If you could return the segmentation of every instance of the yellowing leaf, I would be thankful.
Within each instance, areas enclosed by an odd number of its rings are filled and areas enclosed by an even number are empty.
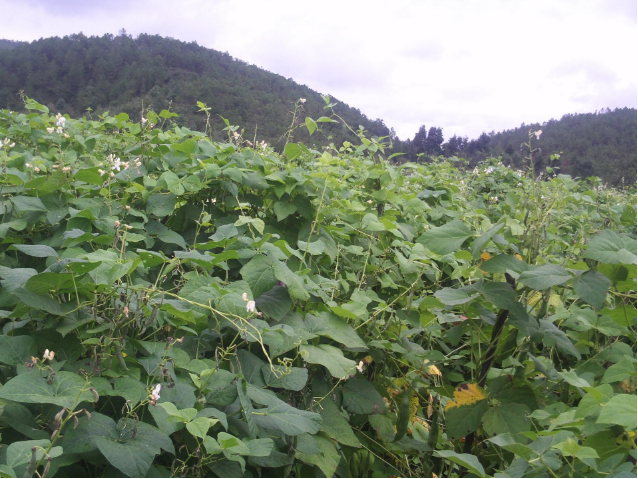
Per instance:
[[[482,261],[486,261],[492,258],[491,254],[487,252],[483,252],[480,256],[480,257]]]
[[[474,404],[486,398],[486,396],[479,386],[475,384],[464,384],[458,387],[457,387],[454,393],[454,400],[447,403],[445,409],[446,411],[452,408]]]
[[[438,368],[434,365],[427,365],[429,362],[428,360],[424,360],[424,367],[426,364],[427,366],[427,370],[429,375],[436,375],[442,377],[442,374]]]

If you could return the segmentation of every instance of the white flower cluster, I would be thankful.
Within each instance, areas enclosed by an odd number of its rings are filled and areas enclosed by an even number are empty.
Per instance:
[[[5,137],[3,141],[1,142],[0,143],[0,149],[3,147],[7,148],[11,148],[15,147],[15,142],[11,142],[11,140]]]

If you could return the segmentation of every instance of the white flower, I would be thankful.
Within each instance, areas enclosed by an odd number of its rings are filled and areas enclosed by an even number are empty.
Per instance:
[[[542,133],[542,130],[539,130],[533,133],[536,135],[537,140],[539,139]]]
[[[247,294],[245,291],[242,295],[242,297],[243,301],[248,302]]]
[[[141,123],[143,124],[147,123],[148,119],[147,121],[147,118],[143,117],[141,119]]]
[[[157,384],[152,392],[150,396],[151,400],[151,403],[155,406],[160,399],[160,395],[161,385]]]
[[[105,173],[105,171],[101,169],[98,169],[98,174],[99,172],[100,176],[103,176]]]
[[[64,136],[65,138],[69,138],[71,136],[69,134],[65,133]]]
[[[52,127],[48,128],[46,128],[47,132],[50,134],[52,134],[54,132],[54,128]]]
[[[33,166],[29,163],[26,163],[25,166],[26,168],[31,169],[32,167]]]
[[[62,128],[66,127],[65,126],[66,118],[62,116],[59,116],[57,121],[56,125]]]
[[[113,163],[113,168],[114,170],[117,169],[118,173],[121,169],[122,163],[119,157],[117,159],[116,157]]]
[[[53,360],[55,355],[56,354],[52,351],[48,351],[50,350],[46,349],[43,356],[43,359],[48,360]]]
[[[255,312],[256,310],[256,306],[255,301],[248,301],[246,305],[246,308],[247,312]]]
[[[304,98],[300,98],[299,101],[301,103],[305,103],[306,101],[306,99]]]
[[[57,129],[57,133],[60,134],[64,133],[63,132],[63,131],[62,127],[58,127]]]
[[[35,167],[34,170],[36,173],[39,173],[40,171],[39,167]]]
[[[233,132],[234,139],[235,138],[239,138],[240,134],[235,131],[236,132]]]
[[[365,363],[362,359],[358,364],[357,366],[357,370],[361,373],[363,373],[363,367]]]

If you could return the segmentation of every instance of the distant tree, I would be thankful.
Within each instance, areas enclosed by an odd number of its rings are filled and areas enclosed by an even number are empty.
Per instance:
[[[427,137],[426,142],[426,153],[433,156],[437,156],[441,154],[442,150],[441,146],[443,143],[444,139],[442,131],[442,128],[430,127]]]
[[[427,134],[425,125],[421,125],[414,138],[412,141],[412,146],[414,150],[415,154],[426,153],[427,149]]]

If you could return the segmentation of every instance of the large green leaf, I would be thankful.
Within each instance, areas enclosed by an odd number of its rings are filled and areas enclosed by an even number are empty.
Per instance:
[[[536,290],[544,290],[553,286],[562,284],[571,279],[571,275],[563,268],[557,265],[546,264],[546,265],[537,266],[520,274],[518,281],[526,286]]]
[[[439,457],[447,459],[467,469],[472,473],[480,477],[485,477],[485,472],[483,467],[476,456],[468,454],[463,454],[457,453],[451,450],[439,450],[434,453]]]
[[[355,377],[346,382],[342,389],[343,395],[343,405],[349,411],[356,414],[382,414],[385,410],[385,405],[382,397],[371,382],[365,379]]]
[[[291,299],[286,287],[276,285],[271,289],[263,293],[255,300],[257,309],[276,321],[282,320],[290,310],[292,305]]]
[[[102,414],[93,412],[90,419],[85,415],[81,418],[76,428],[70,430],[65,434],[63,444],[65,452],[70,453],[90,452],[97,449],[102,453],[109,463],[130,477],[144,477],[156,456],[163,450],[171,454],[175,453],[172,441],[166,434],[148,424],[141,422],[137,422],[132,418],[118,424],[111,418]]]
[[[435,253],[441,255],[449,254],[459,249],[466,239],[470,237],[472,233],[462,221],[458,220],[454,220],[440,227],[433,227],[425,231],[416,241],[422,244]]]
[[[593,238],[589,244],[583,256],[603,263],[614,264],[637,264],[636,247],[636,240],[625,236],[621,236],[613,231],[606,229]]]
[[[530,430],[532,423],[528,417],[529,411],[526,406],[519,404],[502,404],[491,408],[483,415],[482,423],[486,433],[490,436],[508,433],[514,438],[518,433]]]
[[[488,411],[488,406],[486,398],[471,404],[448,408],[445,413],[446,423],[446,431],[449,438],[455,440],[462,438],[475,431],[480,427],[483,416]]]
[[[279,261],[274,264],[274,272],[276,279],[284,283],[286,286],[291,297],[297,299],[304,301],[308,300],[310,297],[304,286],[303,280],[296,274],[291,271],[285,263]]]
[[[42,377],[39,371],[33,371],[16,376],[0,388],[0,397],[21,403],[50,404],[71,408],[76,404],[83,401],[93,401],[93,396],[89,389],[91,384],[86,384],[84,379],[78,375],[70,372],[59,372],[50,380],[46,377]]]
[[[344,379],[355,373],[356,369],[356,362],[352,360],[345,358],[341,350],[329,345],[322,344],[317,346],[307,345],[300,346],[300,353],[302,358],[307,362],[313,364],[320,364],[327,368],[332,376],[339,379]]]
[[[623,426],[630,430],[636,430],[637,424],[637,399],[635,394],[620,394],[611,398],[604,406],[597,420],[598,424],[613,424]]]
[[[257,254],[247,263],[241,268],[240,273],[242,277],[249,285],[251,289],[253,297],[257,298],[264,293],[269,291],[276,285],[277,281],[274,270],[275,262],[268,255]]]
[[[15,366],[27,362],[31,362],[31,357],[38,355],[37,345],[35,339],[30,336],[10,336],[2,335],[0,338],[0,362],[11,366]]]
[[[307,314],[304,322],[310,332],[317,335],[328,337],[340,343],[349,348],[365,350],[368,348],[365,343],[356,332],[353,327],[332,313],[322,312],[316,315]]]
[[[597,309],[601,309],[604,303],[609,288],[611,283],[607,277],[602,274],[592,271],[587,271],[587,272],[573,280],[573,286],[574,290],[582,300]]]
[[[306,433],[313,434],[317,433],[322,427],[322,420],[319,414],[295,408],[285,403],[281,403],[262,409],[257,409],[253,411],[253,419],[261,428],[278,430],[287,435],[294,436]]]

